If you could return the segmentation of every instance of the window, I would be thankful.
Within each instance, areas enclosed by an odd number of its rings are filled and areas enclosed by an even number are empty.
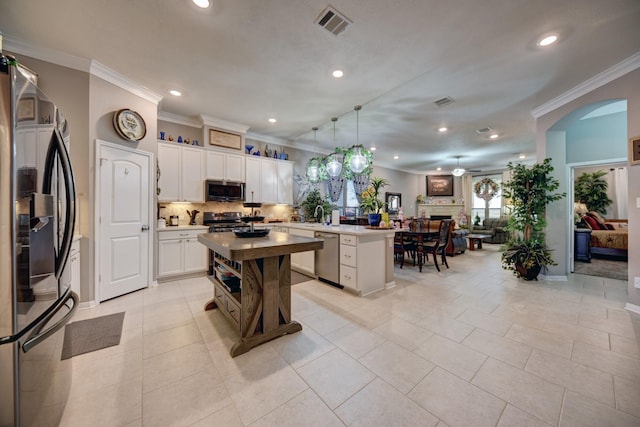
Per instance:
[[[353,181],[346,180],[340,197],[336,202],[329,202],[333,205],[337,207],[340,211],[341,215],[350,216],[356,217],[359,213],[359,203],[357,199],[355,190],[353,185]]]
[[[500,174],[493,175],[474,176],[472,180],[472,217],[471,221],[474,223],[477,221],[476,216],[480,219],[480,224],[487,216],[490,218],[501,218],[502,202],[502,175]],[[496,196],[489,201],[488,206],[488,210],[485,200],[479,197],[475,193],[475,188],[476,184],[485,178],[489,178],[498,184],[498,191]]]

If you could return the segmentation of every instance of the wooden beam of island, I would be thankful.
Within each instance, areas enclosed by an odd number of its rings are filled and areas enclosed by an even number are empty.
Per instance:
[[[214,252],[214,274],[210,278],[214,286],[214,296],[205,306],[205,310],[219,308],[239,330],[240,338],[231,349],[230,354],[234,357],[244,353],[256,346],[275,338],[302,330],[302,326],[291,319],[291,271],[290,254],[323,248],[323,240],[272,231],[267,237],[238,238],[232,233],[206,233],[198,236],[198,241]],[[240,291],[236,292],[224,285],[215,272],[219,268],[231,273],[241,281]],[[235,262],[241,262],[241,267],[237,268]]]

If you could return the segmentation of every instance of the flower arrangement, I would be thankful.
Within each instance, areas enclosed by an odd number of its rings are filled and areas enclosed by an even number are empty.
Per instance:
[[[388,181],[385,178],[375,177],[371,181],[370,185],[362,194],[362,199],[359,207],[365,212],[375,213],[376,214],[380,213],[386,204],[380,198],[380,189],[388,185]]]
[[[494,181],[490,178],[485,178],[475,183],[474,188],[474,192],[476,196],[486,201],[490,200],[497,196],[499,189],[499,185]]]

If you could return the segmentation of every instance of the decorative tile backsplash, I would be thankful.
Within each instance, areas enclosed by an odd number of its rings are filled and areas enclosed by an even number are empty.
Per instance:
[[[251,215],[251,209],[243,207],[242,202],[231,202],[227,203],[213,202],[205,203],[160,203],[158,217],[163,217],[168,220],[171,215],[179,215],[179,225],[189,225],[190,218],[186,211],[198,210],[199,212],[196,216],[196,225],[202,225],[203,221],[203,212],[212,212],[235,211],[242,212],[243,215]],[[269,219],[274,220],[279,219],[288,222],[293,211],[290,206],[280,205],[264,205],[263,207],[254,209],[254,213]]]

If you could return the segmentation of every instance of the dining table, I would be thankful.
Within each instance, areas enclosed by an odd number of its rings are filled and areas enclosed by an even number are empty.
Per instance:
[[[416,262],[421,273],[424,263],[425,256],[424,247],[425,243],[434,241],[438,239],[439,231],[439,226],[435,229],[428,227],[418,230],[419,229],[412,230],[409,228],[404,228],[396,230],[394,242],[399,240],[403,250],[402,256],[404,260],[404,254],[405,250],[409,252],[415,266]],[[403,263],[402,261],[401,268]]]

